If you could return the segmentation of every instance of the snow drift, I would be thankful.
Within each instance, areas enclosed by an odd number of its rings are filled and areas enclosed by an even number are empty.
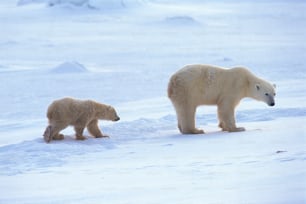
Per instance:
[[[51,73],[58,73],[56,74],[65,73],[81,73],[88,72],[87,68],[81,64],[77,62],[73,61],[67,61],[51,69],[50,70]]]

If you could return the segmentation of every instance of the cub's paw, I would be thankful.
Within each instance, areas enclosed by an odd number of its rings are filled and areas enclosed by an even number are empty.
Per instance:
[[[76,136],[76,140],[85,140],[88,139],[84,136]]]
[[[64,135],[62,134],[58,134],[54,136],[53,135],[53,140],[63,140],[64,139]]]

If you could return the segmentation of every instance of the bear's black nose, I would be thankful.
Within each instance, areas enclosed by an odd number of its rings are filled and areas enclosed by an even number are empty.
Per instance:
[[[270,106],[274,106],[275,104],[275,102],[271,102],[270,105]]]
[[[118,117],[113,121],[119,121],[120,119],[120,117]]]

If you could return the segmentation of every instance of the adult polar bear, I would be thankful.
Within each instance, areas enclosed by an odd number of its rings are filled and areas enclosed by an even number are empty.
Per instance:
[[[235,116],[235,108],[243,98],[248,97],[267,103],[270,107],[275,105],[274,99],[275,93],[274,86],[268,82],[256,76],[246,69],[247,68],[238,67],[230,69],[225,69],[217,66],[194,64],[196,65],[188,65],[177,71],[170,79],[168,87],[168,96],[172,102],[176,111],[179,131],[183,134],[201,134],[205,131],[195,128],[195,118],[196,108],[200,105],[217,105],[218,109],[219,126],[224,131],[235,132],[246,130],[242,127],[236,127]]]

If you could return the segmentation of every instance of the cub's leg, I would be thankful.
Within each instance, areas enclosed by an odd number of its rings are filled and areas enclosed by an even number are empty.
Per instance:
[[[67,126],[68,128],[68,124],[56,123],[57,124],[53,125],[53,130],[52,139],[55,140],[62,140],[64,139],[64,135],[59,133],[61,132],[60,131],[66,128]]]
[[[229,105],[229,103],[225,104],[224,102],[224,104],[220,104],[218,105],[218,109],[219,127],[224,131],[234,132],[245,131],[245,128],[241,127],[236,127],[235,114],[235,107]]]
[[[60,140],[64,139],[64,135],[63,134],[59,134],[59,132],[67,127],[66,125],[54,124],[55,125],[51,125],[47,126],[47,127],[43,135],[44,137],[45,142],[49,143],[52,140]]]
[[[64,139],[64,135],[63,134],[59,134],[59,133],[55,135],[54,135],[52,139],[55,140],[63,140]]]
[[[86,127],[80,126],[74,126],[74,127],[76,134],[76,139],[79,140],[84,140],[87,138],[83,136],[83,132],[85,128]]]
[[[49,143],[52,139],[52,126],[50,125],[48,126],[47,126],[46,130],[44,132],[43,136],[46,143]]]
[[[98,126],[98,120],[92,120],[87,126],[87,128],[90,134],[96,138],[107,137],[109,136],[103,135]]]

